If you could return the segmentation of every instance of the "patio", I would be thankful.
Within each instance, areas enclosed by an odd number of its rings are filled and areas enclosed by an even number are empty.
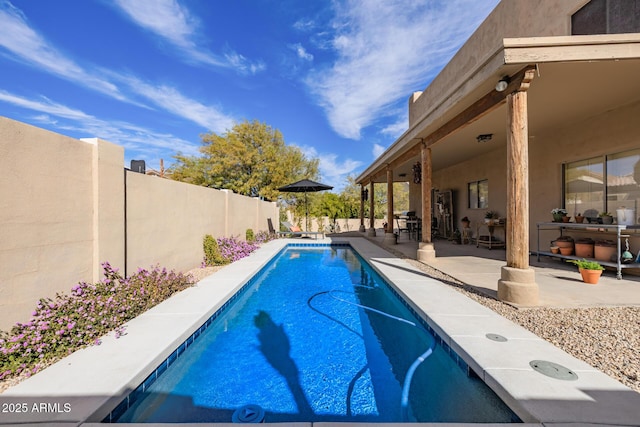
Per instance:
[[[583,283],[576,267],[560,260],[544,257],[537,261],[537,256],[530,255],[530,265],[535,271],[537,283],[539,287],[539,305],[546,307],[567,308],[609,306],[640,306],[640,276],[634,276],[625,271],[622,280],[616,279],[614,270],[605,271],[596,286]],[[500,268],[505,265],[506,253],[504,249],[489,249],[481,247],[477,248],[475,244],[458,244],[442,239],[434,240],[437,258],[430,266],[470,286],[487,295],[497,299],[497,288],[500,277]],[[408,233],[400,233],[397,245],[384,245],[384,230],[378,229],[375,237],[368,237],[365,233],[353,232],[340,234],[341,237],[347,235],[367,238],[399,255],[415,260],[418,242],[410,239]]]

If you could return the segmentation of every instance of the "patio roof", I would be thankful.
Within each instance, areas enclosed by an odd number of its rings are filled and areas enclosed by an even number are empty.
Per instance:
[[[419,118],[414,118],[412,126],[399,138],[356,179],[356,183],[386,182],[386,168],[391,165],[394,180],[404,181],[400,174],[411,175],[411,167],[419,156],[419,148],[423,140],[432,148],[433,170],[438,170],[477,156],[506,144],[506,111],[505,98],[509,91],[497,92],[494,85],[504,76],[515,76],[527,67],[535,69],[535,77],[528,91],[529,144],[535,144],[536,135],[570,123],[574,123],[640,100],[640,34],[505,38],[497,49],[473,69],[449,74],[462,74],[457,82],[438,76],[424,92],[412,95],[411,103],[422,97],[430,97],[420,101],[428,106]],[[477,142],[477,135],[492,134],[491,140],[481,143]],[[458,66],[461,61],[454,57],[449,66]],[[447,74],[446,67],[441,74]]]

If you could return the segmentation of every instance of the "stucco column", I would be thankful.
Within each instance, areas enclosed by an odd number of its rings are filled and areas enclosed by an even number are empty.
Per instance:
[[[365,192],[365,186],[361,184],[361,192],[360,209],[359,213],[360,219],[360,223],[359,232],[365,232],[364,217]]]
[[[394,227],[393,223],[394,219],[394,212],[393,189],[393,170],[389,167],[387,167],[387,226],[385,230],[385,236],[384,243],[389,244],[396,244],[397,242],[396,237],[393,232],[394,231]]]
[[[370,206],[369,213],[370,227],[367,234],[370,237],[376,237],[375,222],[375,208],[374,203],[375,197],[374,188],[374,184],[373,179],[370,183],[369,194],[369,200]]]
[[[422,201],[422,210],[421,214],[422,218],[422,236],[417,253],[417,259],[422,262],[428,262],[433,260],[436,256],[435,248],[432,239],[432,234],[431,230],[432,224],[432,165],[431,150],[423,142],[421,150],[421,179]]]
[[[505,301],[529,306],[538,304],[538,286],[535,280],[535,271],[529,267],[529,184],[528,161],[528,134],[527,89],[530,79],[525,81],[524,90],[520,90],[507,95],[508,124],[507,129],[507,204],[506,249],[507,265],[501,268],[501,278],[498,282],[498,299]]]

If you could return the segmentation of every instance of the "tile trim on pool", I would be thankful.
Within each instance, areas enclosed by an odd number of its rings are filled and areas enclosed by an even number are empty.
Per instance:
[[[367,262],[349,242],[339,242],[311,243],[288,243],[280,250],[234,294],[219,308],[194,332],[182,343],[150,374],[109,413],[101,422],[106,423],[112,423],[125,413],[138,399],[196,340],[212,323],[215,319],[224,313],[229,306],[246,292],[255,282],[275,261],[281,254],[289,248],[311,248],[344,247],[351,248],[359,257],[361,262]],[[467,364],[440,336],[421,315],[416,312],[413,308],[394,288],[383,276],[377,273],[384,284],[392,293],[420,322],[423,327],[435,337],[436,344],[441,346],[445,352],[465,374],[470,375],[474,374]]]

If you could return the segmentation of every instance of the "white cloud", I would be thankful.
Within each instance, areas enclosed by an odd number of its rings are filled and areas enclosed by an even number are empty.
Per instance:
[[[75,133],[83,133],[87,136],[100,138],[124,146],[126,150],[130,150],[156,157],[167,155],[167,149],[171,153],[179,151],[189,155],[198,154],[198,146],[190,142],[166,133],[161,133],[123,121],[110,120],[106,121],[72,108],[54,102],[44,97],[37,99],[29,99],[0,90],[0,101],[40,113],[32,117],[34,121],[43,124],[55,125],[58,131],[69,131]]]
[[[336,4],[335,16],[332,25],[335,30],[332,47],[338,57],[330,67],[316,69],[307,76],[306,83],[311,93],[318,98],[333,129],[341,136],[353,139],[360,139],[362,129],[382,117],[393,115],[393,106],[398,100],[406,98],[411,92],[424,87],[446,63],[499,0],[478,2],[474,0],[406,0],[402,1],[374,0],[347,0]]]
[[[338,155],[331,153],[319,153],[314,147],[308,146],[296,146],[304,153],[307,158],[319,158],[319,167],[321,178],[323,183],[334,186],[337,191],[345,184],[347,176],[355,171],[359,167],[363,165],[363,162],[347,158],[342,161],[338,161]]]
[[[374,144],[373,147],[372,151],[374,159],[378,158],[386,149],[384,146],[378,144]]]
[[[137,25],[159,36],[174,45],[181,54],[186,54],[187,58],[200,63],[217,67],[231,68],[242,74],[254,74],[265,69],[265,64],[261,61],[252,62],[235,51],[229,50],[221,55],[217,55],[202,47],[195,41],[198,37],[199,20],[190,14],[188,9],[174,0],[116,0],[115,5],[130,19]]]
[[[209,130],[223,131],[232,126],[234,119],[212,106],[208,106],[182,95],[177,89],[165,85],[153,86],[136,77],[122,75],[112,71],[97,68],[91,73],[66,56],[48,43],[33,29],[29,26],[23,14],[8,2],[0,2],[0,44],[26,63],[90,89],[98,91],[116,99],[146,108],[146,106],[132,99],[122,92],[123,88],[114,82],[127,84],[129,90],[167,111],[191,121]],[[179,39],[182,30],[176,25],[173,30],[167,30],[175,39]],[[34,101],[13,99],[17,105],[24,102],[29,103]],[[59,110],[51,113],[63,117],[65,112]],[[46,108],[56,110],[55,104],[49,103]],[[240,58],[233,59],[229,61],[241,62]],[[22,106],[26,108],[31,108],[27,105]]]
[[[187,97],[182,94],[175,88],[165,85],[156,86],[147,83],[134,76],[130,76],[118,75],[117,78],[128,85],[129,89],[165,110],[196,123],[205,128],[217,132],[223,132],[232,127],[235,121],[234,118],[224,113],[217,107],[206,105],[196,100]]]
[[[127,101],[125,97],[121,94],[117,86],[106,80],[89,72],[49,44],[33,29],[29,26],[25,17],[22,12],[7,1],[1,1],[0,6],[0,45],[13,54],[19,59],[30,65],[37,67],[63,78],[108,95],[119,100]]]
[[[287,46],[295,52],[300,59],[311,62],[314,58],[314,56],[306,51],[306,49],[299,43],[295,44],[291,44]]]

